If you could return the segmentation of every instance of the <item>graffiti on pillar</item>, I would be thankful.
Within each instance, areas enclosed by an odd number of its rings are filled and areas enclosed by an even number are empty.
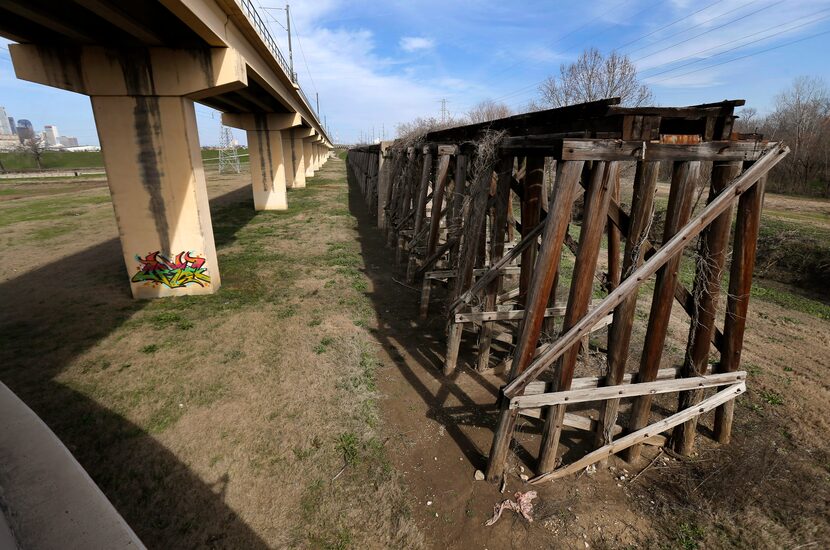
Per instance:
[[[181,288],[194,284],[204,287],[210,285],[210,277],[205,266],[205,259],[188,251],[182,252],[175,256],[166,257],[157,251],[142,257],[136,254],[136,260],[141,264],[137,267],[138,271],[130,281],[134,283],[144,283],[155,287],[164,286],[172,289]]]

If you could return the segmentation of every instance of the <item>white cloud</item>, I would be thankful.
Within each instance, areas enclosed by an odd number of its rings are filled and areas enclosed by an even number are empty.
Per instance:
[[[428,50],[434,48],[435,44],[434,40],[424,37],[402,37],[399,43],[400,47],[405,51],[412,52],[423,50]]]

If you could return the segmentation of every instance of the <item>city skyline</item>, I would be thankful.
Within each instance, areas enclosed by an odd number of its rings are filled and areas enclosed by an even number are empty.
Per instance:
[[[0,148],[11,148],[15,142],[8,137],[16,135],[18,143],[22,144],[24,140],[39,137],[43,142],[45,147],[58,149],[72,147],[80,147],[78,137],[67,135],[61,135],[57,125],[53,124],[45,124],[42,131],[37,131],[35,126],[30,119],[10,117],[5,105],[0,105],[0,134],[4,139],[0,139]]]

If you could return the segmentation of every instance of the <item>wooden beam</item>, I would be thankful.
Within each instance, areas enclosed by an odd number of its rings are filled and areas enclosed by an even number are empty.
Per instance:
[[[510,409],[533,408],[563,404],[569,404],[601,401],[646,395],[654,395],[696,389],[702,389],[732,384],[745,380],[746,372],[737,372],[713,374],[709,375],[641,383],[554,392],[531,395],[523,395],[512,398],[509,405]]]
[[[789,148],[781,142],[770,145],[764,155],[730,184],[723,192],[667,242],[661,248],[652,258],[633,273],[573,327],[556,340],[550,348],[531,363],[525,371],[505,387],[503,393],[509,398],[521,393],[525,386],[569,348],[587,334],[597,321],[612,311],[629,294],[636,291],[642,282],[652,275],[683,249],[688,241],[696,236],[741,195],[788,154]]]
[[[671,416],[621,438],[588,454],[582,458],[566,466],[552,472],[538,476],[530,480],[531,484],[536,484],[561,478],[580,471],[588,466],[634,445],[639,444],[650,438],[690,419],[705,413],[733,399],[745,391],[745,383],[741,382],[728,387],[692,408],[686,409]]]
[[[424,277],[432,279],[445,279],[454,278],[458,275],[457,270],[440,270],[438,271],[432,271],[424,273]],[[520,273],[520,266],[504,266],[498,269],[500,275],[514,275]],[[477,277],[487,274],[492,268],[477,268],[473,270],[473,275]]]
[[[634,160],[657,161],[745,161],[757,160],[765,149],[767,143],[754,141],[712,141],[690,144],[655,143],[648,141],[627,141],[612,139],[562,139],[536,135],[507,138],[502,142],[501,150],[515,154],[524,153],[544,154],[559,160],[580,160],[629,161]]]

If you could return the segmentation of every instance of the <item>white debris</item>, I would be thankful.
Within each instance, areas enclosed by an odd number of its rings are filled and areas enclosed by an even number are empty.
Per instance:
[[[485,478],[485,474],[480,470],[476,470],[474,476],[475,480],[478,481],[483,481]]]

